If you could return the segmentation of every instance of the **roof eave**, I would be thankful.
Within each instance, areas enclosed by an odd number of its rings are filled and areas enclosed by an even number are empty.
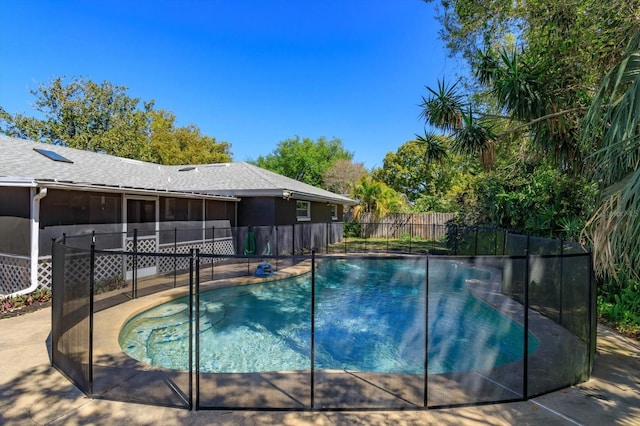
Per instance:
[[[285,189],[245,189],[241,190],[235,190],[217,191],[220,193],[225,193],[239,198],[248,197],[274,197],[286,199],[309,201],[347,205],[356,205],[358,202],[343,196],[328,196],[308,193],[304,192]]]
[[[106,192],[121,193],[136,195],[152,195],[157,196],[159,195],[180,198],[193,198],[212,199],[224,201],[231,201],[236,202],[241,201],[237,197],[221,194],[214,194],[201,192],[179,191],[164,190],[141,188],[136,188],[123,186],[103,185],[86,183],[53,181],[43,180],[37,180],[34,186],[65,190],[78,190],[96,192]]]

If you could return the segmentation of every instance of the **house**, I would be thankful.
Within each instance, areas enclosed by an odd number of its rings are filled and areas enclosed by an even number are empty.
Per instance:
[[[166,166],[54,145],[0,136],[0,297],[12,294],[24,294],[50,284],[51,256],[51,242],[54,238],[99,235],[96,245],[105,250],[136,250],[149,252],[178,251],[196,247],[218,254],[244,253],[242,245],[246,235],[257,236],[258,246],[269,246],[272,237],[278,239],[278,254],[294,253],[297,249],[339,241],[342,237],[343,206],[356,204],[350,199],[242,162],[200,165]],[[140,275],[162,273],[162,265],[152,263],[139,268]]]

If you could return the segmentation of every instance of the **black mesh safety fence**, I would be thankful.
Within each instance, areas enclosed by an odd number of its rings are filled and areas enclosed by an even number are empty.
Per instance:
[[[194,285],[194,253],[179,256],[179,260],[188,262],[186,285],[174,287],[172,276],[159,275],[138,279],[137,287],[131,290],[130,281],[122,275],[116,278],[121,281],[107,289],[101,289],[95,285],[93,298],[96,308],[93,315],[93,386],[92,397],[161,406],[189,408],[192,403],[193,380],[190,359],[193,349],[192,304],[190,300]],[[96,252],[96,257],[110,263],[126,262],[127,255],[122,253]],[[172,262],[176,256],[155,254],[153,258],[159,264]],[[172,342],[174,353],[164,353],[156,342]],[[147,315],[144,320],[132,318],[133,313],[146,309]],[[179,300],[166,307],[161,302],[175,298]],[[173,361],[176,356],[180,361]]]
[[[310,384],[310,301],[309,294],[311,277],[308,272],[310,257],[297,256],[296,261],[305,263],[302,275],[285,273],[283,269],[294,262],[291,257],[273,256],[268,263],[264,257],[251,257],[247,255],[231,259],[229,263],[215,267],[214,280],[196,279],[197,285],[194,302],[194,321],[197,327],[195,370],[197,377],[197,409],[257,409],[301,410],[311,407]],[[258,236],[265,242],[265,230],[257,229]],[[198,257],[199,261],[206,260],[209,256],[205,254]],[[276,269],[276,261],[279,261],[280,269]]]
[[[592,366],[595,341],[595,310],[592,305],[594,294],[591,258],[589,254],[575,254],[562,256],[530,256],[529,326],[539,339],[538,350],[529,354],[528,397],[532,397],[578,383],[588,379]]]
[[[427,258],[418,256],[390,257],[365,256],[359,257],[318,257],[313,277],[313,378],[313,409],[418,409],[425,406],[425,356],[426,352],[425,315],[425,285]]]
[[[54,296],[52,300],[52,364],[85,393],[91,394],[91,334],[92,330],[91,277],[91,251],[53,243],[52,248],[53,261],[52,266],[52,292]]]
[[[347,223],[343,227],[344,238],[330,241],[327,252],[336,253],[351,253],[376,252],[457,255],[467,256],[472,255],[525,255],[527,236],[520,236],[496,227],[470,226],[462,226],[454,224],[439,225],[433,224]],[[540,239],[540,241],[556,241],[547,239]],[[522,241],[518,241],[518,237],[522,237]],[[576,244],[578,251],[580,246]]]
[[[436,408],[522,400],[587,380],[591,371],[595,349],[595,295],[591,255],[563,241],[546,241],[490,228],[413,230],[406,247],[393,238],[345,243],[331,223],[306,228],[298,225],[231,228],[222,226],[185,232],[170,228],[155,234],[69,237],[52,245],[53,261],[52,364],[90,397],[193,409],[343,410],[374,409],[395,410]],[[127,243],[128,251],[112,248],[115,238]],[[438,240],[418,241],[417,235],[437,236]],[[476,254],[452,255],[458,249]]]
[[[523,399],[525,370],[525,342],[526,336],[524,324],[525,312],[522,303],[511,295],[502,293],[506,257],[463,257],[435,256],[429,258],[428,303],[428,370],[427,403],[428,407],[441,407]],[[519,266],[516,259],[510,259],[510,264]]]

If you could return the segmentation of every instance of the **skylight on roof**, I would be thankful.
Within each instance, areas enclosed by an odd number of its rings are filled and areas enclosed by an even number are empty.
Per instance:
[[[33,148],[33,150],[37,152],[54,161],[70,163],[73,164],[73,161],[72,161],[61,155],[53,151],[39,148]]]
[[[197,169],[195,166],[185,166],[187,167],[180,168],[179,171],[189,171]]]

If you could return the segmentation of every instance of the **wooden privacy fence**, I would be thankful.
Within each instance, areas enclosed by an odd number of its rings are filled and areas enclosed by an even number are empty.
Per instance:
[[[370,213],[362,213],[358,221],[361,226],[361,237],[370,238],[411,238],[429,240],[440,239],[446,235],[446,223],[455,217],[453,213],[444,213],[390,214],[382,218],[376,218]]]

